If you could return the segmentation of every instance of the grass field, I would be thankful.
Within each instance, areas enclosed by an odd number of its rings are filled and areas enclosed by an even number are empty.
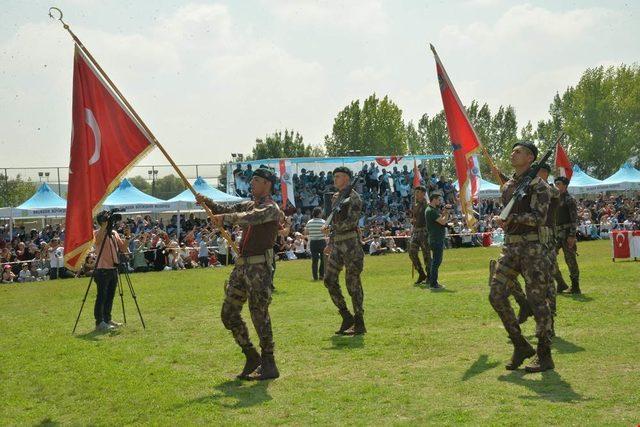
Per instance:
[[[640,262],[611,262],[609,242],[580,243],[583,296],[559,296],[553,355],[557,369],[539,375],[503,369],[512,351],[503,328],[488,302],[487,263],[499,250],[483,248],[446,251],[441,277],[447,291],[435,293],[412,285],[407,254],[366,258],[363,278],[368,334],[363,337],[339,337],[332,335],[340,320],[321,282],[310,281],[309,261],[279,263],[271,312],[281,378],[270,382],[242,383],[233,378],[243,365],[243,356],[219,320],[223,284],[229,273],[229,268],[131,275],[148,329],[143,330],[128,291],[124,294],[128,325],[113,334],[93,334],[92,310],[95,288],[90,293],[76,336],[70,334],[88,281],[72,280],[0,286],[0,380],[2,392],[0,424],[153,424],[172,425],[195,424],[377,424],[637,425],[640,420]],[[123,319],[118,295],[114,305],[115,319]],[[523,330],[535,341],[531,319]]]

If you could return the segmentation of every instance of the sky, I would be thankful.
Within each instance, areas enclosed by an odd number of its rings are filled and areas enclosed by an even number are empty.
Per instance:
[[[292,129],[302,134],[306,144],[321,145],[337,113],[355,99],[363,100],[374,92],[380,97],[387,95],[403,110],[403,119],[416,121],[424,114],[434,115],[442,109],[433,57],[427,45],[433,43],[463,103],[476,99],[493,107],[510,104],[516,109],[519,125],[547,118],[549,105],[554,94],[576,84],[585,68],[636,63],[640,60],[640,1],[547,1],[525,2],[498,0],[427,1],[393,0],[310,1],[306,0],[169,1],[61,0],[55,2],[2,0],[0,22],[0,145],[3,155],[0,167],[43,167],[68,166],[70,146],[73,42],[59,23],[46,16],[50,5],[62,9],[65,19],[178,164],[229,162],[231,153],[250,153],[256,139],[279,130]],[[168,164],[157,148],[141,161],[145,164]]]

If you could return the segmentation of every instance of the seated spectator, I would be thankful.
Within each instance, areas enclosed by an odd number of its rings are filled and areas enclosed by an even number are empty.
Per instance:
[[[16,276],[11,269],[11,265],[5,263],[2,275],[1,281],[6,284],[13,283]]]
[[[380,237],[376,235],[371,242],[369,248],[369,254],[374,256],[379,255],[381,255],[385,253],[385,249],[382,247],[382,243]]]
[[[22,263],[22,268],[18,276],[17,281],[21,283],[27,282],[31,282],[36,280],[36,278],[32,276],[28,263]]]

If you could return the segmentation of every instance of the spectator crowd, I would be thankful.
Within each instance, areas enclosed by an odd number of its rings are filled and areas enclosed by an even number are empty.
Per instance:
[[[180,215],[180,228],[175,214],[168,221],[140,215],[130,216],[117,223],[115,228],[126,242],[130,255],[121,259],[121,267],[131,272],[159,271],[214,267],[233,263],[232,254],[225,239],[212,228],[207,218],[199,218],[193,213],[187,217]],[[364,207],[359,223],[362,243],[366,253],[377,256],[393,252],[405,252],[411,232],[410,209],[412,198],[413,171],[405,167],[380,168],[374,163],[365,166],[356,174],[355,189],[362,195]],[[39,281],[91,275],[97,255],[95,249],[88,254],[80,271],[75,273],[64,269],[64,229],[62,225],[48,225],[39,230],[16,225],[10,235],[9,226],[0,226],[0,262],[3,266],[2,283]],[[300,174],[293,175],[295,206],[285,209],[287,215],[274,249],[280,260],[312,258],[311,241],[308,228],[314,208],[319,208],[324,213],[311,222],[316,225],[326,213],[331,194],[335,191],[331,172],[315,172],[301,169]],[[640,192],[615,195],[598,194],[588,198],[577,198],[580,222],[577,237],[581,240],[608,238],[610,232],[615,229],[640,230]],[[491,219],[503,208],[497,200],[487,199],[473,205],[478,218],[477,229],[473,232],[465,224],[460,213],[457,209],[446,229],[446,247],[450,248],[493,245],[501,243],[502,232]],[[456,192],[451,179],[427,173],[425,168],[420,168],[421,180],[430,192],[437,191],[443,194],[446,203],[456,206]],[[236,169],[234,173],[238,195],[247,196],[248,189],[242,182],[249,182],[252,173],[250,166],[246,170]],[[240,242],[242,231],[238,226],[228,230],[234,241]],[[276,188],[275,201],[281,202],[280,189]]]

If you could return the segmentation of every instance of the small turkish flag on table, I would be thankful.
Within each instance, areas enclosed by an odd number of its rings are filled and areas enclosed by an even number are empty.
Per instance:
[[[640,231],[618,230],[612,230],[610,236],[612,244],[613,254],[613,260],[620,259],[627,259],[632,258],[636,259],[640,258]]]

